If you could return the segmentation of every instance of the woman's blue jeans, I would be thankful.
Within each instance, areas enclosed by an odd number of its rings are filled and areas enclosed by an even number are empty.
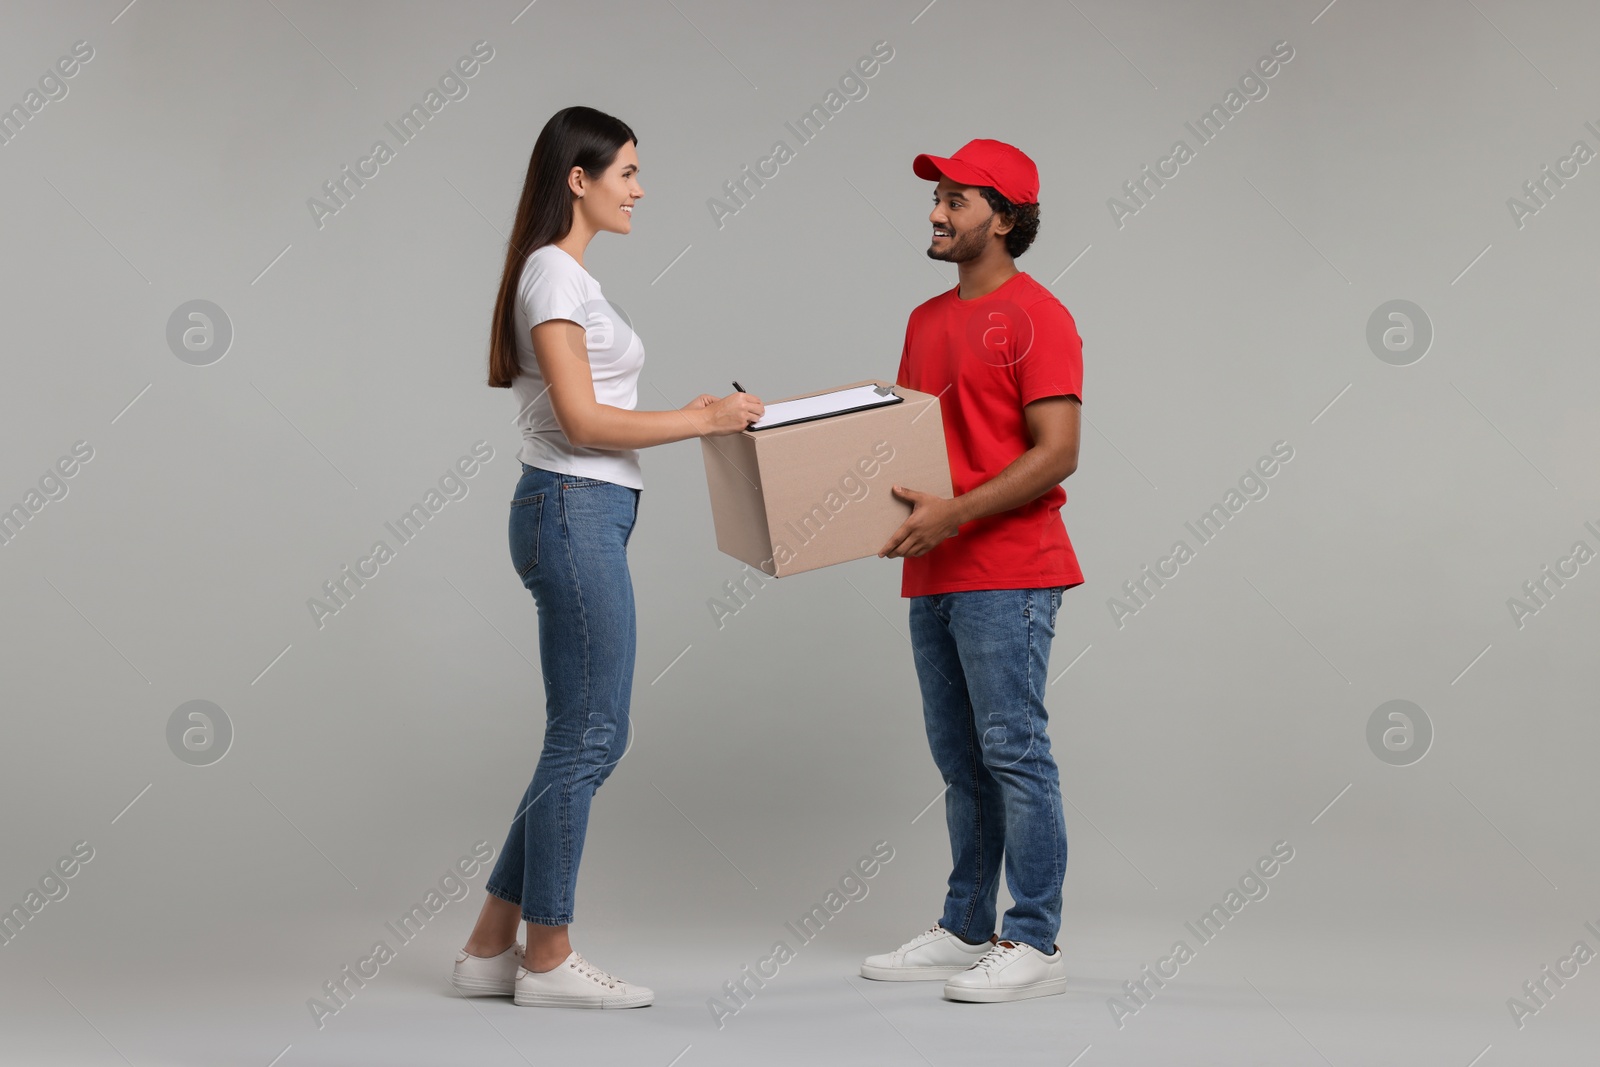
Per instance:
[[[1014,905],[1005,913],[1000,938],[1030,945],[1049,955],[1059,931],[1067,846],[1057,767],[1051,751],[1044,700],[1049,654],[1063,587],[1048,588],[962,591],[910,598],[910,629],[931,752],[946,785],[945,810],[953,861],[941,926],[971,943],[986,941],[995,930],[998,884],[1002,861]]]
[[[562,474],[524,464],[510,507],[509,544],[513,567],[536,601],[546,717],[543,745],[535,773],[517,809],[499,859],[485,886],[488,893],[519,905],[525,922],[557,926],[572,922],[577,875],[593,796],[625,753],[630,734],[629,711],[636,646],[635,604],[625,550],[637,516],[640,491],[610,482]]]

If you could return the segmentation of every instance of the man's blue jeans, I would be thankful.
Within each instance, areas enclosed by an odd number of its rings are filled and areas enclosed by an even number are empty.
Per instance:
[[[953,861],[941,926],[971,943],[986,941],[995,929],[999,871],[1003,855],[1007,885],[1016,904],[1005,913],[1001,937],[1052,954],[1059,929],[1067,846],[1057,767],[1050,748],[1044,702],[1050,646],[1064,586],[1050,588],[961,591],[910,598],[910,630],[924,708],[925,725],[934,761],[946,783],[945,810]]]
[[[560,474],[525,464],[510,507],[509,543],[513,567],[536,601],[546,717],[543,746],[533,778],[518,806],[498,862],[485,884],[488,893],[521,906],[523,920],[544,925],[566,925],[572,921],[576,883],[592,797],[626,752],[636,641],[635,603],[625,551],[637,514],[640,490],[600,480]]]

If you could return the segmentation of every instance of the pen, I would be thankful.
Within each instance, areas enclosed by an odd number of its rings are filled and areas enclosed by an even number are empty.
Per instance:
[[[741,393],[746,392],[735,379],[731,384],[736,392]],[[749,425],[754,425],[754,422]]]

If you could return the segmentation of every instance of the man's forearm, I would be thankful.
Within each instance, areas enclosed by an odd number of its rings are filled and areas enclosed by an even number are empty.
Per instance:
[[[1074,469],[1067,459],[1054,451],[1035,445],[1009,464],[995,476],[966,493],[954,498],[961,524],[1013,509],[1036,499],[1070,475]]]

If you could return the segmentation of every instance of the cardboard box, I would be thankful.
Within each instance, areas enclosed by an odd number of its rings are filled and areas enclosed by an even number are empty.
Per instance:
[[[701,439],[718,549],[776,578],[875,555],[912,509],[889,490],[894,484],[950,498],[952,488],[938,397],[873,379],[834,388],[874,385],[890,387],[904,399],[899,403],[772,428]]]

